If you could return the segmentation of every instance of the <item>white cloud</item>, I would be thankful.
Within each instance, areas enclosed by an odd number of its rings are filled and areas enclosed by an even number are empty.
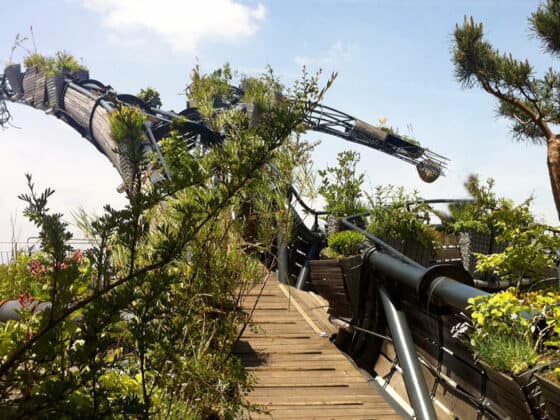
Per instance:
[[[253,8],[234,0],[94,0],[78,0],[83,7],[101,15],[105,26],[111,31],[109,35],[111,39],[120,41],[123,45],[130,45],[147,39],[151,36],[156,36],[172,47],[175,51],[186,52],[195,52],[201,41],[208,39],[226,41],[230,42],[249,37],[255,34],[265,17],[265,7],[260,3]]]
[[[341,62],[348,62],[353,58],[357,51],[357,45],[353,44],[346,44],[339,40],[331,45],[328,49],[321,54],[314,56],[298,56],[294,57],[294,61],[297,65],[301,66],[305,65],[306,66],[330,68]]]

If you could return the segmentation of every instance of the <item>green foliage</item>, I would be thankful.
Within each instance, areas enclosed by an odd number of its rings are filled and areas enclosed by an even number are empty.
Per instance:
[[[13,261],[0,265],[0,300],[10,299],[16,299],[28,291],[39,300],[48,300],[48,295],[45,290],[48,288],[48,283],[41,283],[38,278],[43,270],[39,264],[43,265],[40,254],[32,257],[22,252],[18,252]]]
[[[379,124],[377,127],[388,134],[393,135],[399,137],[408,142],[414,145],[419,146],[420,146],[420,142],[411,136],[400,134],[398,128],[395,128],[391,126],[386,126],[387,118],[384,117],[379,119]]]
[[[558,367],[553,370],[547,373],[546,376],[548,379],[560,385],[560,367]]]
[[[111,128],[122,158],[128,162],[126,192],[129,203],[121,210],[106,207],[100,218],[83,217],[79,224],[93,245],[83,256],[65,245],[70,236],[61,215],[48,210],[48,200],[54,191],[48,189],[39,195],[29,177],[30,193],[21,197],[27,202],[26,214],[40,229],[42,256],[34,256],[27,265],[34,280],[22,278],[20,291],[36,280],[20,297],[22,319],[0,324],[0,418],[237,418],[246,404],[242,395],[252,387],[252,380],[231,350],[249,317],[235,308],[252,286],[261,281],[268,272],[256,257],[271,249],[274,231],[288,234],[287,191],[294,167],[308,155],[307,145],[291,135],[303,121],[309,103],[320,99],[323,91],[316,87],[317,78],[304,76],[282,100],[269,108],[257,125],[249,125],[247,116],[239,111],[210,115],[212,125],[220,117],[227,128],[224,142],[206,150],[194,149],[192,157],[176,132],[163,142],[162,149],[173,179],[150,186],[145,181],[145,171],[153,165],[140,151],[144,136],[142,112],[131,108],[118,108],[111,116]],[[263,226],[252,244],[244,238],[245,220],[238,216],[240,205],[253,197]],[[45,286],[47,299],[54,303],[51,311],[32,313],[37,297],[28,292]],[[210,90],[216,90],[200,75]]]
[[[365,239],[364,235],[355,231],[347,230],[332,234],[328,238],[328,247],[323,250],[322,253],[329,258],[340,258],[357,255],[364,243]]]
[[[317,171],[322,181],[317,191],[325,198],[326,202],[325,210],[338,218],[364,212],[365,206],[361,199],[363,194],[362,187],[366,175],[356,173],[356,167],[359,161],[360,157],[357,152],[349,151],[344,151],[337,155],[338,166],[332,167],[327,166],[326,169]]]
[[[87,68],[80,63],[74,56],[64,51],[57,51],[53,57],[47,56],[36,53],[31,54],[24,58],[24,64],[26,68],[36,67],[46,75],[51,76],[59,74],[68,74],[72,75],[81,70],[87,70]]]
[[[496,335],[488,336],[478,341],[475,350],[478,356],[496,370],[509,374],[517,375],[522,373],[535,365],[538,359],[538,355],[530,342],[506,335],[494,334]]]
[[[477,270],[481,272],[493,272],[501,278],[519,286],[522,279],[527,278],[535,280],[539,280],[557,266],[557,258],[554,251],[560,249],[560,238],[551,234],[549,225],[533,224],[524,229],[512,227],[502,221],[496,225],[500,233],[496,240],[507,245],[503,252],[487,255],[477,254]]]
[[[477,271],[482,272],[492,272],[507,281],[517,284],[524,278],[539,280],[556,265],[556,259],[554,251],[560,248],[560,239],[551,234],[551,226],[535,223],[530,210],[531,198],[516,206],[512,200],[496,196],[494,189],[494,180],[490,178],[483,184],[476,175],[471,175],[465,184],[467,190],[473,198],[472,202],[453,204],[449,206],[451,212],[452,228],[457,231],[472,230],[488,235],[499,244],[503,244],[506,248],[501,252],[488,255],[477,254]]]
[[[218,69],[207,75],[202,74],[198,65],[193,69],[191,76],[191,83],[187,90],[190,107],[196,107],[203,117],[211,121],[214,111],[214,106],[217,101],[228,101],[232,94],[231,83],[234,76],[229,64],[225,64],[222,68]]]
[[[471,334],[471,344],[476,353],[485,361],[493,367],[507,373],[519,374],[541,362],[555,360],[560,342],[560,296],[559,292],[540,291],[521,293],[515,288],[510,289],[490,295],[476,297],[469,300],[473,330]]]
[[[160,95],[158,91],[151,87],[147,87],[140,90],[140,91],[137,95],[140,99],[144,101],[147,105],[153,108],[161,108],[162,104]]]
[[[434,250],[439,242],[439,236],[435,229],[427,223],[431,209],[419,196],[417,192],[407,193],[403,187],[397,187],[389,185],[385,187],[381,186],[376,187],[374,194],[370,199],[370,222],[367,230],[378,237],[397,240],[415,240],[430,249]]]
[[[526,200],[519,205],[515,205],[513,201],[509,199],[498,197],[493,189],[494,187],[494,181],[491,177],[483,184],[477,175],[470,175],[464,185],[470,195],[473,199],[473,202],[451,204],[449,207],[453,223],[453,230],[460,231],[467,229],[471,229],[478,232],[495,236],[503,232],[505,228],[526,228],[535,220],[530,212],[531,197]]]

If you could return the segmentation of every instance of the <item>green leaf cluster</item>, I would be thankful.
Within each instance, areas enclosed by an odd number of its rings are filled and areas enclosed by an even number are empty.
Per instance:
[[[540,363],[548,362],[556,360],[560,343],[560,294],[556,291],[548,291],[544,290],[522,293],[514,288],[492,294],[470,299],[468,308],[471,312],[471,320],[473,329],[470,342],[476,353],[485,361],[493,367],[507,373],[518,374]]]
[[[137,96],[142,100],[149,106],[153,108],[160,108],[162,105],[160,94],[157,90],[151,87],[147,87],[140,90]]]
[[[48,76],[52,76],[60,74],[68,74],[72,75],[81,70],[87,70],[87,68],[82,64],[72,55],[65,51],[57,51],[54,56],[46,56],[36,53],[31,54],[24,58],[24,64],[27,69],[35,67]]]
[[[318,171],[321,181],[318,191],[320,195],[322,195],[326,202],[325,210],[334,216],[339,217],[343,217],[360,213],[365,210],[365,205],[362,199],[363,195],[362,186],[366,176],[362,173],[357,173],[357,165],[360,159],[359,153],[352,151],[345,151],[337,154],[337,166],[332,167],[328,166],[323,170]]]
[[[495,236],[503,232],[505,227],[518,228],[522,228],[527,227],[534,222],[534,218],[530,211],[530,206],[532,201],[532,197],[528,198],[519,205],[515,205],[513,201],[509,199],[497,196],[494,190],[495,181],[491,178],[487,179],[486,182],[482,183],[477,175],[470,175],[464,185],[467,191],[473,199],[473,202],[455,203],[449,205],[453,230],[458,231],[469,229],[482,233]]]
[[[328,258],[340,258],[357,255],[364,244],[365,236],[358,232],[350,230],[337,232],[329,236],[327,240],[329,246],[321,252]]]
[[[417,192],[407,193],[404,187],[389,186],[377,186],[374,193],[370,198],[370,219],[367,231],[381,238],[406,241],[407,240],[415,240],[434,251],[441,239],[434,227],[428,224],[431,207],[420,198]]]

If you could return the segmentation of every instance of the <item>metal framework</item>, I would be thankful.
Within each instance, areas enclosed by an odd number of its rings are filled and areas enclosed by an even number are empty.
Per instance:
[[[134,95],[120,94],[111,87],[96,80],[88,79],[89,75],[81,79],[65,77],[59,97],[59,105],[48,110],[57,117],[69,124],[84,136],[104,154],[108,156],[124,176],[110,150],[105,150],[93,134],[92,125],[96,107],[101,106],[110,112],[118,106],[132,106],[140,108],[150,122],[146,126],[146,133],[150,143],[147,147],[159,155],[166,177],[169,174],[158,146],[158,141],[169,133],[172,122],[181,117],[186,121],[180,125],[180,131],[186,142],[193,145],[198,142],[209,144],[220,142],[224,136],[210,129],[204,122],[196,108],[189,107],[178,113],[153,107]],[[318,103],[311,108],[305,119],[304,123],[307,129],[327,134],[383,152],[417,167],[420,177],[427,182],[433,182],[446,171],[448,159],[401,136],[374,126],[338,110]],[[71,116],[71,110],[65,109],[62,99],[69,88],[76,91],[95,102],[87,126],[82,125]],[[21,87],[11,86],[6,75],[0,74],[0,125],[5,125],[10,117],[5,101],[16,102],[29,105],[27,98],[19,91]],[[241,88],[232,86],[233,101],[224,102],[216,98],[215,108],[219,111],[233,107],[249,111],[254,106],[242,102],[244,92]]]

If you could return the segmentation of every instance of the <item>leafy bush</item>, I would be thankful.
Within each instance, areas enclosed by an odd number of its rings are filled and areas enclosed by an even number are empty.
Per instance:
[[[332,167],[327,166],[326,169],[317,171],[322,180],[318,191],[324,198],[326,202],[325,210],[334,216],[339,217],[347,216],[363,212],[365,210],[365,206],[361,199],[363,195],[362,186],[366,175],[356,173],[356,167],[359,161],[360,157],[357,152],[349,151],[344,151],[337,155],[338,166]]]
[[[377,186],[374,195],[370,199],[371,206],[370,213],[370,222],[368,226],[368,231],[381,238],[399,240],[415,240],[430,249],[434,250],[440,241],[440,237],[437,231],[427,223],[431,209],[429,205],[422,201],[417,192],[407,193],[403,187],[389,186]]]
[[[355,231],[347,230],[332,234],[328,238],[328,247],[323,250],[323,254],[329,258],[338,258],[357,255],[364,243],[365,239],[364,235]]]
[[[455,231],[462,231],[466,229],[471,229],[481,233],[492,235],[497,235],[502,232],[505,228],[521,228],[526,227],[534,222],[534,218],[530,212],[530,205],[532,201],[532,197],[517,205],[511,200],[506,198],[498,197],[493,189],[494,187],[494,181],[491,177],[483,184],[477,175],[470,175],[464,185],[468,192],[473,198],[472,202],[450,204],[449,209],[451,213],[452,222],[452,226]]]
[[[137,96],[142,100],[149,106],[153,108],[161,108],[162,104],[159,92],[153,88],[149,87],[141,89]]]
[[[525,278],[540,280],[556,266],[556,260],[555,251],[560,248],[560,239],[551,234],[552,227],[536,223],[530,209],[532,197],[517,205],[511,200],[497,196],[493,189],[495,180],[489,178],[484,185],[477,176],[471,175],[464,185],[473,198],[473,202],[449,205],[452,217],[452,226],[455,231],[472,230],[489,235],[491,240],[505,247],[504,251],[488,255],[476,254],[477,258],[476,270],[482,273],[490,272],[513,284],[519,285],[520,281]]]
[[[500,221],[496,225],[501,234],[496,238],[498,243],[508,244],[503,252],[488,255],[478,254],[476,267],[479,272],[493,272],[504,280],[509,281],[519,287],[521,280],[528,278],[534,280],[540,280],[557,267],[557,257],[554,252],[560,248],[560,238],[551,234],[549,225],[533,224],[524,228],[513,228]]]
[[[507,373],[518,374],[540,363],[558,358],[558,350],[560,346],[560,292],[540,291],[521,293],[514,287],[504,291],[489,295],[476,297],[469,300],[471,313],[471,320],[473,329],[470,342],[475,352],[492,367]]]
[[[51,76],[63,73],[70,74],[72,75],[81,70],[87,70],[87,68],[83,65],[72,55],[64,51],[57,51],[53,57],[43,55],[36,53],[34,53],[24,58],[24,64],[27,69],[34,67],[36,67],[46,75]]]

